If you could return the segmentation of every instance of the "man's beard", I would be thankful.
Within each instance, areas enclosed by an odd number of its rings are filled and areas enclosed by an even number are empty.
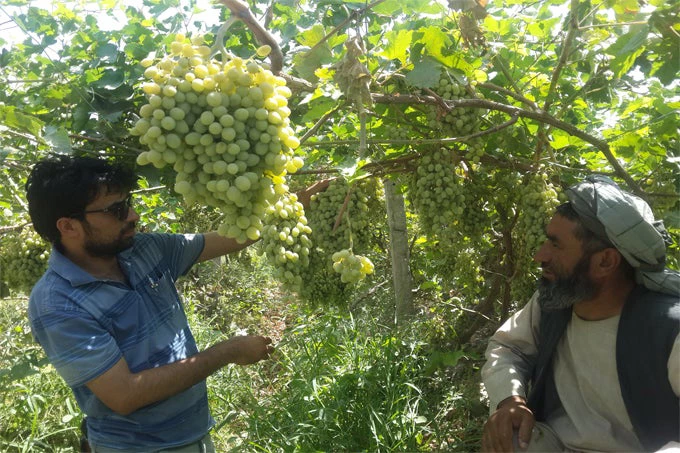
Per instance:
[[[134,223],[129,223],[121,232],[119,238],[110,242],[101,242],[93,240],[89,237],[86,240],[84,246],[85,250],[93,257],[104,258],[114,257],[119,253],[131,247],[134,241],[134,236],[123,237],[136,227]]]
[[[574,268],[570,275],[565,276],[556,269],[551,269],[555,276],[555,280],[551,281],[543,277],[538,281],[538,302],[543,310],[550,311],[554,311],[571,307],[576,303],[585,300],[593,298],[597,293],[598,287],[588,276],[591,255],[590,254],[581,258]]]

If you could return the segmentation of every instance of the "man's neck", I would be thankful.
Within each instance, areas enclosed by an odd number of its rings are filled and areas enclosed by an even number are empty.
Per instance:
[[[68,259],[93,276],[97,278],[124,282],[125,278],[120,268],[117,256],[109,257],[93,257],[83,250],[69,250],[67,249],[64,254]]]
[[[574,313],[582,319],[589,321],[596,321],[606,319],[620,314],[630,293],[635,286],[635,282],[628,280],[619,280],[603,285],[594,298],[576,303],[574,306]]]

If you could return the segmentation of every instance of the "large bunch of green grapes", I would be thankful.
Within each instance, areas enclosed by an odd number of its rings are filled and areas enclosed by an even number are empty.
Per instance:
[[[425,232],[429,234],[437,234],[441,229],[449,226],[463,215],[466,201],[461,185],[462,179],[458,174],[459,166],[454,161],[451,152],[444,147],[423,155],[418,159],[416,169],[413,174],[409,193],[411,202],[419,216],[419,220]]]
[[[356,259],[343,260],[350,256],[359,257],[369,251],[374,240],[374,226],[384,221],[384,209],[382,187],[375,178],[369,178],[354,182],[351,186],[345,179],[339,178],[330,183],[328,188],[312,197],[310,207],[307,211],[314,245],[310,252],[310,265],[302,276],[302,285],[299,295],[307,301],[316,304],[321,303],[335,305],[344,305],[353,292],[352,284],[357,282],[372,270],[372,266],[364,255],[364,260],[358,258],[362,265],[360,269],[351,268]],[[338,258],[334,262],[333,255]],[[359,275],[353,270],[359,270]]]
[[[393,140],[408,140],[413,138],[411,128],[404,124],[400,125],[396,124],[390,124],[385,127],[386,138]]]
[[[488,196],[490,195],[489,188],[486,184],[486,179],[478,177],[478,173],[473,176],[466,179],[462,185],[461,189],[462,193],[465,198],[465,204],[462,216],[457,219],[457,223],[459,231],[464,237],[480,239],[486,233],[491,225]]]
[[[296,194],[288,194],[285,198],[268,207],[266,214],[265,225],[262,232],[261,251],[265,254],[269,261],[274,267],[275,276],[291,290],[299,291],[302,283],[302,275],[309,264],[310,248],[312,244],[309,236],[312,231],[307,222],[302,204],[298,202]]]
[[[559,203],[558,195],[554,187],[549,181],[548,175],[544,171],[539,172],[529,175],[523,185],[518,184],[519,196],[517,203],[518,216],[517,223],[513,231],[514,257],[517,271],[512,281],[511,290],[512,299],[520,303],[526,301],[535,290],[538,265],[533,259],[534,255],[545,240],[545,227],[552,216],[555,208]]]
[[[139,155],[137,161],[139,165],[152,164],[159,168],[170,166],[176,172],[174,189],[188,202],[197,202],[220,209],[225,215],[219,233],[241,242],[260,238],[267,207],[281,201],[288,190],[285,177],[303,166],[302,158],[292,155],[299,143],[289,123],[290,110],[286,103],[292,92],[285,85],[285,81],[252,59],[231,58],[223,62],[210,57],[211,50],[198,39],[191,42],[182,35],[177,35],[170,48],[170,54],[158,60],[146,59],[141,63],[147,67],[143,75],[149,80],[142,85],[147,101],[139,110],[140,118],[129,132],[139,137],[140,143],[150,149]]]
[[[370,259],[365,256],[359,255],[355,255],[351,249],[344,249],[336,252],[332,255],[333,265],[333,270],[341,275],[341,281],[344,283],[356,283],[364,278],[367,274],[372,274],[374,270],[374,266]]]
[[[49,256],[49,247],[32,228],[26,227],[17,232],[5,234],[1,239],[0,246],[0,277],[10,289],[28,294],[33,286],[46,270]]]
[[[529,176],[526,184],[521,187],[521,195],[518,202],[519,215],[515,231],[517,241],[522,247],[521,252],[532,257],[545,240],[545,228],[559,202],[557,192],[554,187],[549,181],[548,176],[545,172],[539,172]]]
[[[355,289],[353,285],[349,285],[342,283],[340,274],[335,271],[332,266],[332,261],[328,255],[319,252],[315,250],[310,255],[310,260],[307,272],[302,275],[303,282],[298,292],[301,299],[314,306],[326,305],[335,306],[345,306],[351,298]]]

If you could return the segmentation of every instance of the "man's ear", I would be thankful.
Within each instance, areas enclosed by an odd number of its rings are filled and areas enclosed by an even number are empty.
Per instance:
[[[67,217],[62,217],[57,220],[56,224],[57,228],[60,232],[62,239],[74,239],[78,237],[82,234],[82,226],[79,221],[73,218]]]
[[[620,252],[613,247],[609,247],[593,254],[590,268],[594,277],[606,277],[612,275],[617,272],[623,258]]]

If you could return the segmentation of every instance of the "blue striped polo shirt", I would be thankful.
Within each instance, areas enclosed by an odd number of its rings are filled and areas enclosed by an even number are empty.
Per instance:
[[[82,411],[87,415],[88,437],[92,445],[136,451],[145,451],[190,443],[203,437],[214,423],[209,411],[205,381],[167,399],[144,407],[126,416],[116,414],[98,399],[84,384],[106,372],[124,356],[132,373],[168,364],[192,356],[198,352],[195,340],[189,328],[183,305],[175,286],[176,279],[188,271],[204,249],[203,235],[141,234],[135,236],[133,246],[118,255],[119,263],[129,283],[96,279],[53,248],[47,271],[32,290],[29,303],[29,317],[34,338],[44,349],[51,363],[71,388]]]

